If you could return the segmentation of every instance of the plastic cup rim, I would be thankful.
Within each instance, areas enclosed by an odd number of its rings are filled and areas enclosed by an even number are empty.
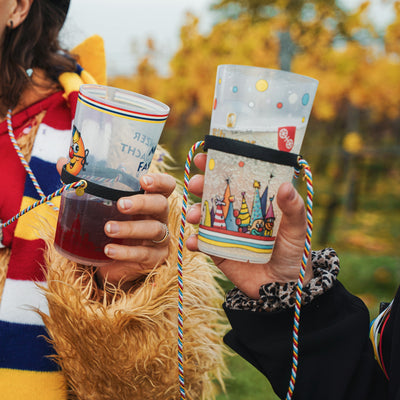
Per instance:
[[[143,106],[148,111],[156,115],[168,115],[170,111],[170,107],[164,103],[151,97],[138,93],[115,87],[105,85],[93,84],[84,84],[80,86],[79,92],[90,99],[101,102],[112,107],[117,107],[128,111],[139,112],[143,111]],[[106,93],[107,90],[114,90],[127,96],[128,97],[141,101],[141,106],[121,101],[112,100],[99,96],[98,92]]]
[[[311,83],[319,85],[319,81],[317,79],[304,75],[288,71],[278,69],[262,67],[250,65],[238,64],[221,64],[219,65],[218,66],[218,70],[223,69],[229,68],[241,70],[249,70],[270,72],[275,73],[279,73],[279,74],[298,78]]]

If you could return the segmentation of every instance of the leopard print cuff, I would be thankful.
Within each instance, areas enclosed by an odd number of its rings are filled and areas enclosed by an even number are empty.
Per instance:
[[[281,310],[294,307],[295,303],[296,289],[297,282],[280,283],[276,282],[266,284],[260,287],[259,291],[260,295],[260,299],[252,299],[235,287],[227,293],[225,303],[227,308],[237,310],[248,310],[257,312],[264,311],[268,312]],[[303,288],[302,299],[302,304],[308,304],[316,297],[330,289],[335,282],[340,269],[339,259],[335,251],[330,248],[312,252],[312,264],[314,276],[307,285]]]

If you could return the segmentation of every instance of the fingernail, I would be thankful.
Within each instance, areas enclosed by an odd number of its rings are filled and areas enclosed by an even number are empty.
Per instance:
[[[115,234],[119,232],[119,228],[118,224],[109,222],[111,223],[109,223],[106,224],[106,232],[111,234]]]
[[[190,207],[187,212],[187,217],[188,217],[192,214],[193,210],[193,209],[194,208]]]
[[[202,175],[198,174],[194,175],[190,180],[193,182],[191,183],[198,181],[196,180],[202,179]]]
[[[152,185],[154,181],[152,177],[148,175],[147,175],[143,177],[143,182],[144,182],[146,186],[150,186]]]
[[[131,208],[133,204],[131,200],[126,198],[122,198],[124,199],[120,199],[119,202],[120,207],[124,210],[127,210]]]
[[[114,248],[112,247],[107,246],[106,248],[105,246],[104,252],[106,256],[111,257],[115,256],[116,254],[116,252]]]

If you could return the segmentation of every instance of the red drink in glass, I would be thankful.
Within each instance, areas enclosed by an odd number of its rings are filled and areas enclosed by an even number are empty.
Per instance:
[[[119,212],[115,201],[102,199],[91,195],[77,196],[74,192],[70,192],[66,196],[62,197],[60,208],[60,215],[58,220],[56,234],[54,243],[57,250],[66,257],[78,263],[89,265],[100,265],[110,263],[112,260],[104,254],[104,246],[110,243],[125,244],[129,240],[119,239],[112,239],[105,235],[104,228],[106,222],[112,220],[124,221],[133,219],[132,215],[124,215]]]

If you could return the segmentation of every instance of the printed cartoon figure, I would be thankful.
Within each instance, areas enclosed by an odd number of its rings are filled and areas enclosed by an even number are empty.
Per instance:
[[[233,196],[229,196],[228,200],[229,202],[229,206],[226,218],[225,218],[227,230],[231,231],[238,232],[238,227],[236,224],[236,216],[238,215],[238,211],[235,217],[234,204],[235,197]]]
[[[262,205],[259,191],[260,187],[260,182],[255,180],[254,179],[253,186],[255,190],[252,209],[249,230],[251,235],[264,236],[264,222],[263,218],[264,218],[262,210]]]
[[[209,204],[207,200],[204,203],[203,208],[204,212],[203,210],[204,218],[203,225],[210,227],[212,226],[211,219],[211,214],[209,208]]]
[[[72,133],[72,143],[69,150],[69,154],[70,160],[66,167],[67,171],[73,175],[77,175],[82,169],[85,170],[85,165],[87,165],[87,157],[89,153],[89,150],[85,148],[80,132],[79,132],[74,125]]]
[[[270,204],[265,217],[265,236],[267,236],[272,237],[275,218],[273,207],[273,201],[275,196],[274,196],[270,198]]]
[[[238,232],[242,232],[245,233],[248,231],[248,227],[250,223],[250,219],[251,219],[245,196],[247,192],[243,192],[241,193],[242,197],[242,202],[240,210],[236,210],[235,209],[234,214],[236,218],[236,223],[238,227]]]
[[[223,213],[223,208],[222,208],[225,204],[222,198],[216,196],[215,203],[217,208],[216,211],[213,226],[222,229],[226,229],[226,225]]]
[[[263,219],[255,219],[250,227],[250,234],[260,236],[264,236],[265,227]]]
[[[251,262],[265,262],[267,256],[271,254],[274,246],[276,226],[275,203],[277,182],[272,182],[274,177],[272,173],[262,177],[262,180],[252,179],[247,176],[238,178],[233,170],[224,163],[219,164],[212,157],[213,163],[208,162],[208,172],[215,181],[209,189],[205,191],[202,203],[202,219],[199,225],[199,248],[207,254],[220,254],[229,258],[240,260],[251,260]],[[245,165],[239,157],[236,164],[240,169]],[[256,165],[251,165],[252,170],[256,169]],[[217,248],[221,249],[221,253],[217,252]]]

